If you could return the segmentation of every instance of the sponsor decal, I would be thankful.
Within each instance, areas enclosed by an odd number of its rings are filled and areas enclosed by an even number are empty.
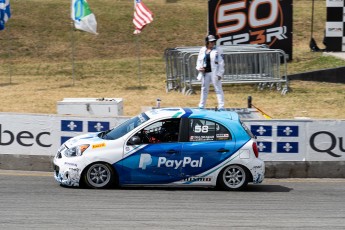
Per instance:
[[[219,140],[225,140],[229,139],[229,134],[216,134],[216,138]]]
[[[331,133],[332,132],[324,131],[320,131],[311,135],[310,140],[309,142],[312,149],[317,152],[322,153],[326,153],[333,157],[339,157],[343,156],[335,153],[336,150],[340,150],[340,152],[345,153],[345,147],[344,138],[342,137],[338,137]],[[326,140],[330,140],[330,142],[324,141]]]
[[[245,0],[209,0],[209,31],[214,34],[218,35],[219,38],[217,43],[225,45],[246,44],[265,44],[272,48],[278,48],[283,49],[292,57],[292,0],[253,0],[249,1]]]
[[[156,167],[160,168],[161,167],[173,168],[175,169],[187,167],[187,166],[195,168],[196,167],[202,167],[203,157],[201,157],[198,159],[193,159],[190,157],[185,157],[181,160],[169,160],[165,157],[158,157],[158,161]],[[139,168],[145,170],[147,166],[151,165],[153,161],[151,155],[146,153],[142,153],[140,157],[139,164]]]
[[[144,170],[146,169],[146,166],[150,165],[152,163],[152,159],[150,154],[144,154],[146,153],[142,154],[141,153],[139,164],[139,168],[140,168]]]
[[[30,147],[36,144],[42,147],[48,148],[49,147],[53,144],[49,144],[43,141],[44,138],[47,139],[47,135],[49,140],[50,132],[41,132],[37,134],[36,135],[28,131],[21,131],[17,133],[13,133],[15,132],[9,130],[3,129],[1,123],[0,125],[0,146],[5,146],[10,145],[15,142],[22,146],[26,147]]]
[[[210,177],[191,177],[184,179],[184,181],[189,182],[193,182],[197,181],[202,182],[209,182],[213,179]]]
[[[92,145],[92,149],[101,148],[106,147],[106,144],[104,143],[97,143],[99,144],[94,144]]]
[[[214,140],[214,136],[190,136],[190,141],[209,141]]]
[[[73,163],[66,162],[63,164],[70,166],[78,167],[77,166],[77,164]]]
[[[223,1],[227,4],[219,4],[216,10],[215,23],[216,32],[218,35],[231,34],[237,33],[237,38],[234,36],[229,36],[228,40],[230,44],[250,43],[253,44],[263,44],[267,43],[270,47],[277,39],[280,40],[287,39],[286,33],[287,29],[283,24],[284,19],[282,9],[278,0],[255,0],[251,1],[241,0],[239,1]]]
[[[161,167],[162,165],[166,167],[172,167],[175,169],[179,168],[180,167],[185,167],[188,165],[191,167],[202,167],[202,165],[203,157],[201,157],[197,160],[192,160],[192,158],[190,157],[184,157],[183,160],[167,160],[167,158],[163,157],[159,157],[158,160],[158,166],[156,167]]]
[[[342,32],[342,28],[338,27],[334,27],[332,28],[328,28],[328,31],[331,32]]]

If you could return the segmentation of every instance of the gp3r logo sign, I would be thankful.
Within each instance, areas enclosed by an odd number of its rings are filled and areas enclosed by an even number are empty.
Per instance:
[[[224,45],[247,44],[265,44],[272,48],[278,48],[282,49],[290,55],[289,51],[292,52],[292,8],[291,4],[292,0],[254,0],[250,1],[246,0],[209,0],[209,32],[218,35],[218,43]],[[290,47],[286,47],[288,43],[290,43]]]

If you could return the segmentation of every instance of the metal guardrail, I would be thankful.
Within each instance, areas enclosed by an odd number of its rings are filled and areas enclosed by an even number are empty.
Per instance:
[[[257,84],[259,89],[263,90],[265,88],[273,89],[275,88],[284,95],[288,92],[289,87],[288,85],[286,56],[284,51],[275,49],[270,49],[263,45],[234,45],[230,46],[221,46],[224,52],[225,72],[222,81],[223,85],[240,84]],[[197,79],[198,72],[195,68],[198,54],[201,47],[197,46],[195,47],[182,47],[170,48],[165,50],[166,69],[166,91],[176,90],[186,94],[190,94],[194,93],[193,87],[202,84]]]

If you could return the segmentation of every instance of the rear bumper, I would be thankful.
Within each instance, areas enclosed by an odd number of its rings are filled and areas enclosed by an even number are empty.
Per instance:
[[[264,179],[265,175],[265,163],[260,159],[258,158],[254,160],[253,163],[249,169],[252,175],[253,179],[253,181],[251,181],[255,184],[261,183]]]

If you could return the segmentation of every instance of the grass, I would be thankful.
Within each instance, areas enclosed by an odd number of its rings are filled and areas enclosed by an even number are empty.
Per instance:
[[[154,12],[155,16],[153,23],[147,26],[139,37],[133,35],[132,15],[133,11],[133,1],[121,0],[98,0],[88,1],[97,18],[99,35],[95,36],[81,31],[73,31],[69,17],[69,1],[41,0],[11,0],[12,17],[8,22],[6,31],[0,31],[0,112],[37,113],[56,113],[56,102],[68,97],[107,97],[124,98],[124,115],[131,116],[140,112],[142,106],[155,106],[156,98],[162,98],[162,106],[197,106],[199,99],[199,88],[196,95],[187,96],[175,91],[165,93],[165,65],[163,57],[164,49],[173,47],[202,45],[206,30],[207,3],[203,0],[179,0],[174,3],[168,3],[164,0],[146,0],[145,4]],[[253,104],[275,118],[311,117],[315,118],[344,119],[345,84],[293,81],[289,84],[293,91],[284,96],[280,95],[278,91],[258,90],[254,85],[232,85],[224,88],[227,107],[246,107],[249,94],[253,97]],[[310,51],[309,47],[311,18],[311,1],[294,1],[294,23],[293,60],[288,63],[288,74],[303,72],[320,69],[331,68],[345,65],[345,61]],[[326,11],[324,1],[315,0],[314,37],[320,47],[322,42]],[[72,35],[75,40],[75,54],[74,77],[72,73]],[[211,91],[207,105],[213,108],[216,104],[216,95]],[[141,74],[138,74],[138,44],[140,42]]]

